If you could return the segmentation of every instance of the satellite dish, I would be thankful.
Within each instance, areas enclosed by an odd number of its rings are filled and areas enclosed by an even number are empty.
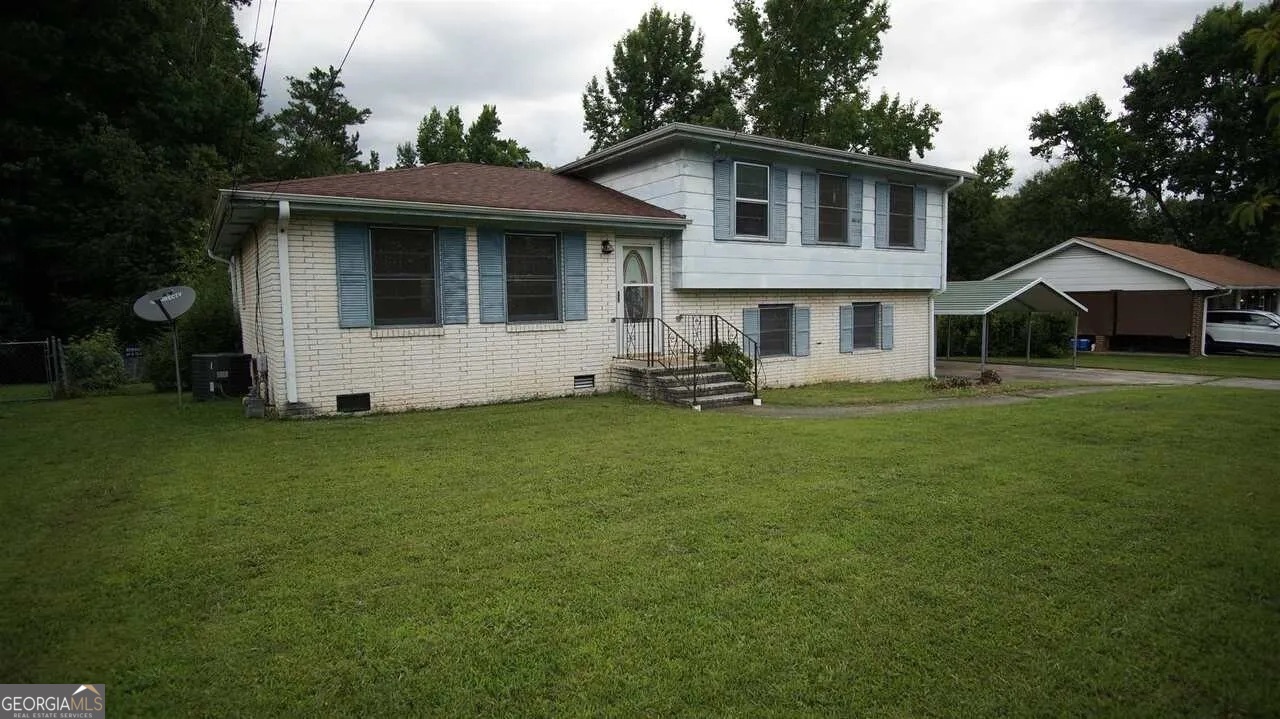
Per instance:
[[[134,314],[145,320],[155,322],[170,322],[171,330],[179,410],[182,405],[182,382],[179,358],[178,336],[176,329],[176,319],[191,308],[196,298],[195,290],[186,286],[172,286],[155,290],[144,295],[136,300],[133,306]]]
[[[138,298],[133,305],[134,314],[145,320],[155,322],[172,321],[183,314],[191,308],[196,298],[195,290],[186,286],[173,286],[159,289],[148,293]]]

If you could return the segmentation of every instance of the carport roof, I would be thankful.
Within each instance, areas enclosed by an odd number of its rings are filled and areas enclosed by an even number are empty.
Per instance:
[[[1033,280],[1021,279],[1007,279],[949,282],[945,291],[935,297],[934,315],[982,316],[1001,309],[1043,313],[1066,312],[1088,312],[1085,307],[1044,280],[1038,278]]]

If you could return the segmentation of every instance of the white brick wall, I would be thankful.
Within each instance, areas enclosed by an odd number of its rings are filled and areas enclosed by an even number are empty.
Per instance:
[[[289,232],[297,384],[300,402],[316,413],[334,413],[336,395],[369,392],[374,410],[442,407],[571,394],[574,375],[594,374],[598,391],[617,389],[609,371],[616,346],[616,254],[602,255],[600,241],[617,239],[609,232],[587,233],[588,320],[531,326],[479,323],[479,289],[475,227],[467,228],[469,324],[427,328],[339,329],[332,218],[294,215]],[[740,326],[743,308],[761,303],[786,302],[811,308],[811,349],[808,358],[766,358],[762,378],[770,387],[839,379],[866,381],[919,377],[928,374],[928,293],[921,292],[697,290],[676,292],[670,289],[670,241],[663,241],[663,315],[672,320],[680,312],[716,313]],[[246,303],[241,315],[245,346],[269,372],[271,397],[278,407],[284,404],[283,348],[274,221],[265,224],[240,248]],[[892,301],[895,305],[895,350],[838,353],[837,305],[854,301]],[[264,286],[258,295],[254,270],[255,261]],[[261,302],[261,323],[255,310]]]

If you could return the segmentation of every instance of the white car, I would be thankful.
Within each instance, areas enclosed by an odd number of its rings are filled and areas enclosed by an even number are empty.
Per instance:
[[[1206,338],[1207,348],[1215,350],[1238,349],[1247,349],[1280,352],[1280,315],[1270,312],[1258,310],[1212,310],[1207,313]]]

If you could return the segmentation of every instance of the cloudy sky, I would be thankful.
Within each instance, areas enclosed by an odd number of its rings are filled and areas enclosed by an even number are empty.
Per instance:
[[[604,74],[615,41],[633,25],[654,0],[377,0],[342,74],[348,99],[373,111],[360,133],[362,150],[377,149],[387,166],[394,161],[394,145],[415,135],[419,118],[433,106],[459,105],[468,124],[484,103],[497,104],[504,134],[530,147],[534,158],[554,166],[584,155],[590,145],[583,131],[580,93],[593,74]],[[884,39],[884,55],[873,87],[928,102],[941,111],[942,125],[924,162],[968,169],[988,147],[1008,145],[1020,180],[1043,165],[1029,155],[1027,129],[1032,114],[1096,91],[1113,107],[1123,94],[1123,76],[1170,43],[1213,3],[1205,0],[890,0],[891,27]],[[268,106],[275,109],[285,100],[285,75],[304,75],[313,66],[338,65],[368,4],[366,0],[278,0],[267,78]],[[728,23],[732,0],[669,0],[658,3],[671,12],[688,12],[705,35],[705,62],[709,70],[722,67],[737,36]],[[265,43],[272,0],[240,9],[237,18],[243,37]]]

